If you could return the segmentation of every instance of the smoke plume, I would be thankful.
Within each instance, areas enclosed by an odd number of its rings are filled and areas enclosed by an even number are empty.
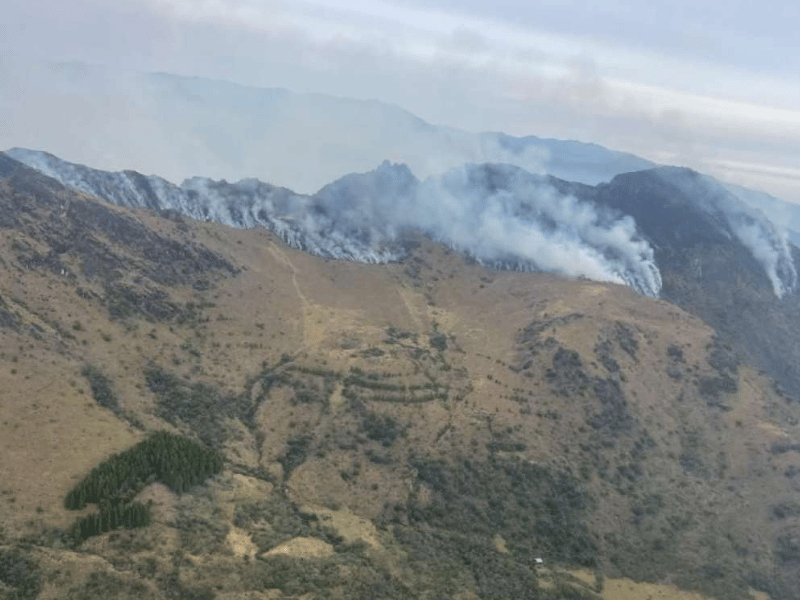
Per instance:
[[[8,152],[11,156],[65,183],[116,204],[176,210],[196,219],[217,221],[235,227],[264,227],[276,233],[291,245],[322,256],[368,262],[384,262],[401,259],[406,251],[403,242],[407,231],[419,231],[468,255],[483,264],[502,269],[549,271],[569,276],[626,284],[644,294],[657,296],[662,284],[651,246],[639,236],[633,218],[617,215],[555,189],[554,180],[505,164],[469,164],[419,182],[407,165],[385,162],[371,172],[344,176],[309,197],[250,178],[234,183],[195,177],[177,186],[161,178],[130,171],[111,173],[72,164],[45,153],[16,149]]]
[[[750,191],[732,186],[724,186],[711,177],[684,169],[672,168],[662,168],[657,170],[661,177],[680,188],[692,200],[694,204],[708,215],[727,226],[729,233],[745,246],[767,275],[776,296],[781,297],[796,290],[798,285],[797,271],[790,250],[787,231],[777,226],[761,211],[742,200],[739,196]]]
[[[635,222],[629,217],[619,217],[600,211],[598,207],[558,192],[546,179],[509,165],[467,165],[437,177],[432,177],[422,183],[407,213],[415,225],[433,237],[470,255],[485,265],[518,270],[545,270],[565,275],[626,284],[647,295],[657,296],[661,287],[661,278],[649,244],[637,236]]]

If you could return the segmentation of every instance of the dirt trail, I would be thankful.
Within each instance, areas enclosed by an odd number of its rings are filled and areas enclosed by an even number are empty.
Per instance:
[[[302,323],[303,348],[308,348],[319,344],[323,337],[326,329],[324,324],[328,316],[325,310],[310,301],[303,292],[297,278],[298,271],[288,255],[275,244],[271,243],[267,248],[277,261],[292,271],[292,283],[301,305]]]

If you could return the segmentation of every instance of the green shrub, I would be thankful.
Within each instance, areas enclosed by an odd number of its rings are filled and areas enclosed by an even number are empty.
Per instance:
[[[36,598],[41,590],[41,583],[37,563],[23,551],[17,548],[0,548],[0,582],[6,587],[4,591],[0,585],[0,598],[5,593],[9,594],[7,597],[13,600],[26,600]]]
[[[796,502],[785,502],[771,506],[771,518],[777,520],[800,516],[800,505]]]
[[[389,447],[396,439],[400,435],[404,432],[404,428],[394,419],[387,415],[380,415],[370,411],[365,413],[362,419],[360,430],[364,432],[369,439],[379,442],[385,447]]]
[[[346,583],[345,575],[336,564],[334,559],[299,559],[292,557],[280,555],[275,555],[266,560],[258,561],[248,568],[248,578],[253,586],[257,589],[279,589],[285,594],[295,596],[325,593],[332,588],[337,587]]]
[[[430,336],[429,341],[430,346],[439,351],[442,352],[447,349],[448,342],[447,341],[447,337],[444,333],[440,333],[435,335]]]
[[[115,414],[119,412],[119,405],[110,380],[96,367],[87,364],[81,370],[81,375],[85,377],[89,382],[92,395],[95,400],[99,405],[112,410]]]
[[[73,600],[121,599],[148,599],[153,597],[146,584],[142,581],[129,578],[115,572],[103,570],[92,572],[84,582],[63,591],[63,597]]]
[[[598,546],[583,521],[592,504],[591,499],[571,474],[517,460],[496,458],[485,462],[461,461],[452,464],[436,460],[416,462],[419,479],[433,490],[433,500],[424,506],[411,500],[407,509],[410,522],[423,524],[455,534],[477,535],[489,545],[495,533],[500,533],[506,540],[510,549],[524,556],[546,556],[551,560],[590,567],[594,565]]]
[[[294,537],[317,537],[329,543],[338,548],[342,545],[344,540],[331,528],[320,521],[316,515],[304,513],[293,503],[280,493],[276,493],[256,502],[237,505],[233,523],[237,528],[250,529],[268,521],[269,527],[261,530],[253,535],[253,540],[261,553],[271,549],[281,542]]]
[[[306,435],[291,437],[287,440],[285,453],[278,460],[282,465],[285,479],[288,479],[291,472],[295,468],[305,462],[311,442],[311,438]]]
[[[220,551],[230,530],[228,523],[216,513],[209,516],[194,511],[185,511],[175,520],[175,526],[179,531],[179,538],[183,549],[193,554],[211,554]]]
[[[158,408],[157,415],[176,427],[185,423],[205,444],[219,449],[225,441],[228,432],[224,417],[235,417],[245,422],[249,422],[253,406],[248,397],[244,395],[234,396],[225,396],[215,387],[202,383],[190,383],[158,366],[152,365],[145,372],[145,380],[148,387],[155,395]]]

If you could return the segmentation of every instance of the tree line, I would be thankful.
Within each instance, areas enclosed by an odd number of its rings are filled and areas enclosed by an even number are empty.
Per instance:
[[[146,526],[150,521],[149,506],[132,501],[133,497],[151,482],[161,482],[179,495],[222,470],[223,463],[222,454],[182,436],[160,430],[124,452],[114,455],[100,463],[66,495],[64,503],[67,509],[80,510],[88,504],[99,504],[100,512],[86,516],[75,523],[72,529],[72,534],[80,540],[108,531],[122,527],[132,528]]]

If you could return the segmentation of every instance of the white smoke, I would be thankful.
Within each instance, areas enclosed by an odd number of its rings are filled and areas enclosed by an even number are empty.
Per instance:
[[[791,253],[787,231],[774,223],[760,210],[744,201],[740,196],[751,191],[722,184],[709,176],[696,173],[685,169],[664,168],[657,171],[663,178],[680,187],[693,201],[699,208],[715,218],[721,218],[729,228],[731,233],[746,247],[756,261],[761,265],[771,284],[775,295],[779,298],[796,290],[798,286],[798,276]]]
[[[273,229],[289,243],[321,255],[379,263],[399,258],[401,252],[393,246],[404,229],[418,229],[487,265],[524,270],[538,269],[570,276],[627,284],[645,294],[656,296],[662,284],[650,245],[638,238],[632,218],[604,219],[593,206],[557,192],[542,179],[510,165],[466,165],[439,177],[431,177],[420,184],[407,167],[386,162],[369,174],[347,176],[322,189],[313,197],[303,196],[251,179],[233,185],[198,177],[186,181],[179,187],[155,176],[144,177],[132,172],[106,173],[71,164],[51,155],[17,149],[8,154],[68,185],[121,205],[177,210],[198,220],[211,220],[238,227],[262,226]]]
[[[347,235],[370,241],[373,246],[391,246],[405,230],[421,230],[431,237],[471,256],[483,264],[506,269],[551,271],[570,277],[581,277],[630,285],[641,293],[657,297],[661,287],[661,279],[650,244],[637,236],[635,222],[629,217],[620,218],[602,214],[592,205],[556,191],[546,179],[509,165],[465,165],[440,176],[431,176],[419,184],[407,167],[384,162],[377,170],[366,174],[347,176],[322,189],[314,197],[315,211],[305,214],[304,228],[321,236],[351,228]]]
[[[484,264],[503,269],[551,271],[564,275],[629,285],[643,294],[658,296],[662,283],[650,244],[638,237],[633,219],[601,213],[596,207],[555,190],[545,177],[534,175],[515,166],[499,164],[466,165],[420,183],[407,166],[385,162],[369,173],[348,175],[322,188],[311,197],[248,178],[234,184],[194,176],[177,186],[157,176],[146,177],[132,171],[109,173],[69,163],[46,153],[15,149],[7,154],[73,187],[120,205],[176,210],[198,220],[210,220],[236,227],[266,227],[291,245],[322,256],[375,263],[400,259],[403,255],[403,233],[409,230],[420,231],[469,255]]]
[[[649,243],[637,237],[635,224],[630,217],[615,219],[600,214],[594,206],[558,192],[543,179],[508,165],[468,165],[450,172],[440,178],[430,178],[423,182],[409,207],[403,207],[408,225],[418,227],[438,239],[472,256],[484,264],[521,270],[538,269],[573,277],[581,276],[596,280],[628,284],[646,295],[657,296],[661,287],[661,279]]]
[[[761,264],[773,287],[774,294],[779,298],[797,289],[797,273],[790,251],[787,233],[779,229],[754,209],[750,209],[746,212],[729,213],[728,217],[733,231],[742,244],[749,249],[754,258]]]

